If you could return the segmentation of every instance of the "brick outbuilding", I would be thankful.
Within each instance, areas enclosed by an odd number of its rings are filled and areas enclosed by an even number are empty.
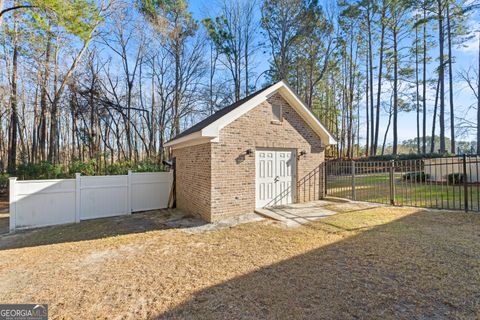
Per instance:
[[[324,196],[323,167],[325,146],[336,143],[333,137],[285,82],[282,81],[263,89],[219,111],[185,131],[166,143],[176,160],[176,202],[178,208],[209,221],[217,221],[224,218],[252,212],[257,208],[320,199]]]

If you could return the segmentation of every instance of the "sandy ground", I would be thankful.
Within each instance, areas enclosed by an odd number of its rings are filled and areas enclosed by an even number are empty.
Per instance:
[[[9,206],[8,199],[7,197],[2,195],[1,197],[0,195],[0,234],[8,233],[9,231]]]
[[[43,229],[0,237],[0,303],[49,303],[50,318],[85,319],[99,318],[118,319],[142,319],[147,318],[170,319],[290,319],[294,318],[313,319],[474,319],[480,317],[480,215],[457,212],[424,211],[410,208],[362,208],[349,204],[333,203],[327,208],[341,213],[295,228],[287,228],[279,223],[266,220],[213,227],[192,219],[185,219],[173,211],[134,215],[129,217],[91,221],[69,226]]]

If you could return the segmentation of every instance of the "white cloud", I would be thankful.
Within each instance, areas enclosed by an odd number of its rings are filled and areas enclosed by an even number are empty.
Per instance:
[[[461,52],[467,54],[478,54],[478,44],[479,38],[478,33],[477,35],[461,45],[458,49]]]
[[[476,20],[478,19],[474,19],[469,23],[468,30],[469,30],[473,31],[471,32],[475,32],[473,37],[472,37],[467,41],[463,43],[459,46],[457,50],[463,53],[468,54],[478,54],[479,46],[478,44],[480,31],[478,29],[479,21]]]

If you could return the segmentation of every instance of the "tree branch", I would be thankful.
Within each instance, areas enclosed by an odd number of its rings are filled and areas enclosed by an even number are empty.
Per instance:
[[[2,17],[2,16],[10,11],[16,10],[19,9],[30,8],[34,8],[38,6],[28,5],[19,5],[17,6],[11,7],[0,11],[0,17]]]

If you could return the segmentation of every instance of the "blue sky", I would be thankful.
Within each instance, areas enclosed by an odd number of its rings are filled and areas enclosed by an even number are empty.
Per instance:
[[[472,93],[458,76],[458,72],[469,68],[469,66],[478,66],[478,33],[475,37],[454,48],[455,63],[454,64],[454,98],[456,117],[465,117],[471,119],[476,118],[476,110],[470,108],[475,101]],[[399,141],[410,139],[416,137],[416,111],[407,113],[403,112],[399,114]],[[190,0],[189,7],[195,19],[200,20],[207,16],[215,16],[218,10],[219,3],[215,0],[211,1],[206,1]],[[435,91],[430,89],[428,91],[427,132],[430,136],[433,116],[433,102],[435,98]],[[260,51],[256,57],[257,63],[254,71],[259,74],[268,68],[269,54],[268,56],[268,49],[266,54]],[[479,30],[480,18],[477,12],[470,21],[469,30]],[[381,118],[380,135],[382,138],[387,125],[388,115],[384,113]],[[473,140],[475,132],[469,132],[469,134],[457,137],[457,140]],[[364,109],[362,106],[361,111],[361,125],[360,129],[361,135],[365,130],[363,124],[365,120],[364,115]],[[434,47],[428,53],[434,58],[438,57],[438,48]],[[448,78],[446,84],[446,110],[449,110],[448,97]],[[434,63],[431,63],[428,69],[428,73],[433,78]],[[446,116],[447,128],[446,136],[449,136],[449,116],[448,112]],[[259,28],[257,36],[259,41],[263,37]],[[392,141],[390,129],[388,141]],[[436,134],[438,134],[438,121]],[[327,1],[322,4],[326,5]]]

